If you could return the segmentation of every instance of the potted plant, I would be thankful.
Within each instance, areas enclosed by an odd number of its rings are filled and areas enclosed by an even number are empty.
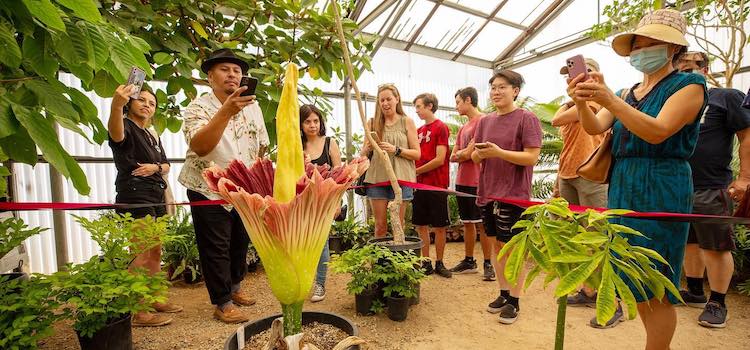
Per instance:
[[[214,166],[204,171],[203,176],[209,188],[217,193],[237,210],[263,264],[272,292],[281,305],[281,321],[274,321],[279,316],[273,316],[270,321],[282,324],[278,327],[271,327],[270,342],[265,345],[265,349],[304,349],[302,329],[303,319],[309,320],[321,316],[319,320],[329,324],[351,322],[337,315],[322,316],[318,313],[302,313],[302,307],[312,286],[317,265],[342,196],[348,188],[368,167],[367,159],[357,159],[332,169],[327,166],[320,167],[304,162],[299,126],[299,108],[297,96],[299,70],[294,63],[289,63],[285,73],[283,88],[276,117],[276,127],[278,144],[277,167],[267,158],[257,159],[250,168],[236,159],[225,169]],[[244,339],[235,333],[227,341],[225,347],[231,350],[261,329],[268,330],[267,318],[247,324],[243,329]]]
[[[192,284],[201,281],[200,262],[195,235],[195,231],[191,221],[190,216],[185,209],[178,207],[175,215],[171,216],[167,219],[167,229],[162,247],[162,261],[167,270],[167,278],[172,281],[183,278],[186,283]]]
[[[168,283],[162,274],[152,276],[142,269],[130,269],[130,264],[138,254],[158,244],[166,229],[168,219],[164,217],[154,220],[148,217],[136,221],[128,214],[103,216],[94,221],[81,217],[75,217],[81,226],[88,231],[101,250],[101,255],[93,257],[82,264],[72,265],[48,277],[55,289],[58,302],[64,306],[63,310],[66,316],[73,320],[73,327],[77,334],[82,349],[132,349],[131,313],[153,310],[151,305],[157,302],[164,302]]]
[[[379,310],[377,301],[380,293],[379,283],[384,281],[384,267],[378,262],[386,258],[386,256],[391,254],[390,250],[384,247],[376,245],[366,245],[348,250],[339,255],[333,255],[329,263],[329,267],[333,272],[350,274],[351,278],[347,284],[347,292],[355,297],[356,312],[365,315],[370,315],[375,313]]]
[[[363,226],[361,222],[356,219],[356,215],[352,215],[344,220],[333,224],[332,232],[329,238],[329,247],[332,253],[340,253],[349,249],[355,246],[360,246],[365,244],[371,235],[367,226]]]
[[[38,227],[30,228],[24,223],[22,219],[14,217],[4,219],[0,219],[0,259],[4,257],[10,252],[21,244],[28,238],[44,231],[48,229]],[[0,276],[0,283],[4,283],[1,281],[8,281],[19,278],[26,279],[28,278],[27,274],[19,270],[7,273],[2,273]]]
[[[5,276],[0,278],[4,282],[0,282],[0,348],[11,350],[36,349],[39,341],[53,333],[53,325],[57,320],[61,319],[61,315],[55,313],[55,309],[60,306],[54,297],[54,291],[49,280],[42,278],[34,278],[30,280],[16,279],[7,281]]]
[[[248,267],[248,272],[253,272],[257,271],[258,266],[260,262],[260,258],[252,242],[250,242],[246,259]]]
[[[628,210],[610,210],[600,213],[590,209],[583,213],[573,213],[564,199],[556,198],[548,203],[529,207],[524,213],[524,219],[517,222],[514,228],[523,228],[522,232],[512,238],[500,251],[499,256],[508,255],[508,260],[504,274],[512,284],[516,284],[527,259],[533,263],[533,267],[528,273],[524,283],[527,288],[541,272],[546,274],[544,286],[555,280],[560,280],[554,292],[558,302],[557,325],[555,343],[555,350],[563,349],[567,295],[576,290],[582,283],[597,290],[596,317],[598,324],[603,324],[615,314],[617,306],[616,295],[626,304],[629,319],[635,318],[637,314],[635,294],[628,287],[619,273],[623,273],[642,296],[646,287],[654,293],[656,299],[661,299],[667,292],[682,300],[677,289],[670,280],[661,273],[654,262],[659,262],[668,266],[667,261],[653,250],[628,244],[628,236],[643,236],[638,232],[628,227],[610,222],[613,217],[628,214]]]
[[[385,248],[384,259],[377,264],[378,270],[382,271],[378,274],[384,283],[383,294],[387,299],[387,314],[390,319],[396,321],[404,321],[407,317],[408,309],[414,299],[418,296],[419,286],[421,282],[426,276],[420,267],[423,259],[417,255],[411,253],[395,252]]]

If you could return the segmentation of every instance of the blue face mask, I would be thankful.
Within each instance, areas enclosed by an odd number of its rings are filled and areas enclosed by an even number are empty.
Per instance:
[[[664,66],[668,61],[668,45],[658,45],[632,51],[630,55],[630,64],[637,70],[647,74],[655,72]]]

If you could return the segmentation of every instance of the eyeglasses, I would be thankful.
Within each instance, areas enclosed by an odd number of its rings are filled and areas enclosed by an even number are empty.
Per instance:
[[[378,89],[392,87],[392,88],[396,88],[395,84],[393,83],[385,83],[383,84],[377,85]]]

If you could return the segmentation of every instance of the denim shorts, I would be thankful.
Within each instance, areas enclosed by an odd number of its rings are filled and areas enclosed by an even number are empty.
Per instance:
[[[370,199],[382,199],[393,200],[395,197],[393,190],[391,186],[386,186],[382,187],[370,187],[366,188],[366,196]],[[411,187],[400,186],[402,191],[402,199],[406,201],[410,201],[413,199],[413,195],[414,191]]]

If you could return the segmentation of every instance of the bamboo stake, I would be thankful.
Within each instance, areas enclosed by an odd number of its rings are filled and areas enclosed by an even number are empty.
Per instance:
[[[331,5],[334,15],[337,33],[340,41],[348,77],[355,92],[355,96],[361,121],[365,129],[365,136],[370,144],[374,147],[374,152],[379,152],[381,159],[388,160],[389,158],[387,154],[375,141],[370,134],[370,129],[365,116],[364,107],[359,88],[358,88],[354,74],[346,39],[344,35],[343,29],[339,12],[339,7],[337,1],[332,1]],[[394,192],[394,200],[388,204],[388,211],[391,221],[393,240],[395,244],[404,244],[404,234],[400,219],[400,209],[403,202],[402,192],[397,180],[394,170],[390,161],[385,161],[385,168],[387,172],[391,186]]]

